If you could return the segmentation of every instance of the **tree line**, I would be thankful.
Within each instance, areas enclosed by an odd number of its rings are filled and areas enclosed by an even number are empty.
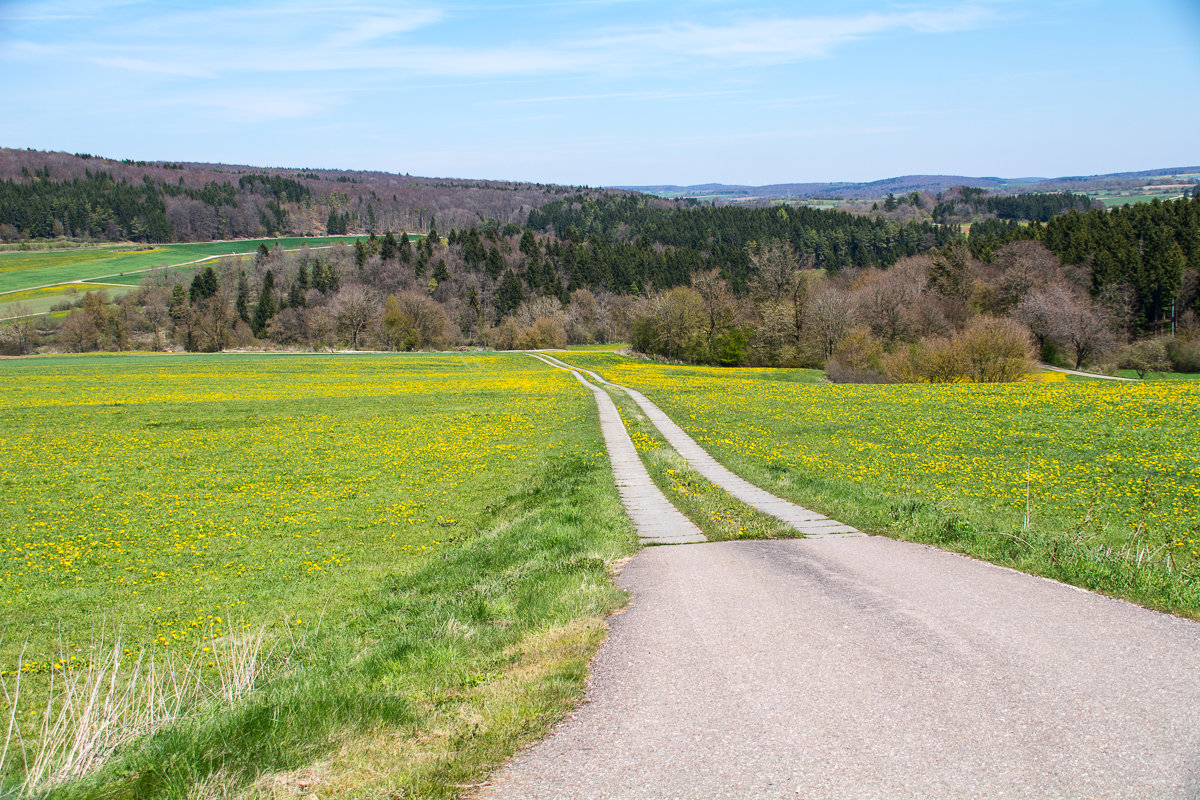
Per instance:
[[[623,340],[660,357],[702,363],[824,367],[842,379],[979,379],[1013,373],[1014,365],[1034,357],[1071,366],[1116,362],[1131,344],[1183,369],[1196,354],[1191,341],[1199,308],[1200,198],[1059,215],[1046,223],[975,225],[967,237],[952,227],[886,224],[856,215],[810,209],[673,209],[636,196],[597,201],[581,195],[529,215],[530,227],[493,221],[441,232],[431,216],[427,237],[388,232],[325,251],[261,251],[251,264],[231,259],[183,279],[164,274],[134,294],[114,302],[77,297],[57,341],[68,349],[143,347],[213,349],[235,346],[418,348],[461,346],[528,347]],[[820,239],[851,241],[866,230],[893,236],[890,249],[848,248],[844,260],[821,261]],[[994,363],[981,360],[980,346],[991,341],[1005,354]],[[27,329],[21,348],[56,334]],[[1162,333],[1154,347],[1136,342]]]
[[[1113,308],[1133,334],[1160,333],[1173,327],[1187,310],[1200,314],[1200,299],[1196,296],[1195,283],[1200,266],[1200,195],[1171,201],[1131,204],[1108,211],[1097,209],[1085,212],[1071,211],[1051,218],[1047,224],[971,226],[970,242],[974,255],[984,258],[1005,242],[1028,240],[1041,242],[1066,265],[1086,273],[1089,294]]]
[[[991,218],[1003,220],[1047,222],[1055,216],[1072,211],[1086,212],[1095,209],[1102,210],[1104,206],[1086,195],[1067,192],[1037,192],[1008,195],[995,195],[982,188],[962,186],[954,188],[940,195],[931,213],[935,222],[946,224],[971,221],[978,218]]]

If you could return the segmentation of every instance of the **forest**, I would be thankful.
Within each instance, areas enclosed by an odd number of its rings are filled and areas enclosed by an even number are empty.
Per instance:
[[[405,174],[343,170],[285,169],[222,164],[157,162],[110,159],[92,155],[0,147],[0,243],[60,238],[94,241],[185,242],[284,235],[424,231],[434,217],[447,226],[467,227],[489,220],[522,224],[530,211],[549,200],[569,194],[611,193],[603,190],[519,182],[418,177]]]
[[[510,349],[625,340],[643,353],[674,360],[715,364],[825,367],[838,380],[1009,380],[1038,360],[1069,366],[1115,369],[1121,364],[1200,371],[1196,340],[1200,298],[1200,197],[1127,205],[1110,211],[1069,192],[999,197],[965,186],[929,198],[919,193],[885,198],[876,213],[856,213],[777,204],[758,207],[668,201],[632,192],[547,191],[538,205],[507,221],[477,214],[471,224],[443,224],[442,217],[420,211],[421,237],[400,226],[365,232],[354,245],[294,253],[262,248],[253,260],[224,259],[190,275],[164,272],[128,296],[111,300],[98,291],[80,296],[59,318],[21,319],[0,329],[6,352],[28,352],[35,348],[216,350],[237,347],[424,349],[476,345]],[[254,213],[255,232],[292,230],[306,203],[319,208],[319,230],[359,232],[382,223],[374,205],[322,205],[309,173],[246,172],[233,181],[121,181],[104,169],[56,182],[45,167],[0,184],[0,213],[31,230],[40,224],[130,238],[171,225],[171,203],[182,199],[222,217],[232,204]],[[970,225],[896,218],[906,203]],[[463,184],[452,221],[479,191],[501,192]],[[984,344],[993,344],[995,363],[981,363]]]

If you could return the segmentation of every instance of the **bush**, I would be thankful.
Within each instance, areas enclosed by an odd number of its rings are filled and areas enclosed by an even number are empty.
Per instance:
[[[734,326],[717,334],[712,343],[711,359],[723,366],[740,366],[745,362],[748,339],[746,334],[741,328]]]
[[[1200,340],[1195,339],[1188,341],[1180,339],[1171,339],[1166,344],[1167,357],[1172,369],[1177,372],[1192,373],[1200,372]]]
[[[528,349],[564,349],[567,344],[567,334],[564,324],[556,317],[541,317],[524,332],[524,347]]]
[[[1033,370],[1031,337],[1024,326],[1012,320],[980,317],[954,336],[926,338],[916,345],[883,359],[883,372],[890,381],[945,383],[970,381],[989,383],[1018,381]]]
[[[883,345],[868,329],[859,327],[852,330],[836,346],[833,354],[825,366],[827,377],[835,383],[886,383],[887,379],[884,374],[883,359]]]
[[[954,346],[960,349],[969,371],[968,376],[976,382],[992,383],[1017,381],[1032,371],[1033,347],[1029,330],[1018,322],[1005,318],[979,317],[974,320],[961,332],[954,337]]]
[[[1141,379],[1149,372],[1161,372],[1172,369],[1172,364],[1168,357],[1167,346],[1163,339],[1158,338],[1138,341],[1125,346],[1118,352],[1116,362],[1117,368],[1134,370]]]

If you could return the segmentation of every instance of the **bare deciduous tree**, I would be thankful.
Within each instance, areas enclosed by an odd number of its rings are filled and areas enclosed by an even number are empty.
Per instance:
[[[735,317],[737,305],[725,281],[721,276],[719,270],[713,269],[695,273],[692,278],[692,286],[702,300],[704,314],[703,331],[706,351],[710,351],[715,337],[731,325]]]
[[[848,293],[832,285],[825,285],[817,290],[809,300],[806,306],[806,324],[809,340],[824,360],[832,355],[838,343],[854,323],[854,313],[853,304]]]
[[[355,284],[342,289],[335,298],[333,304],[335,318],[339,332],[349,339],[352,349],[358,349],[360,337],[371,328],[380,311],[378,299],[372,291],[361,285]]]

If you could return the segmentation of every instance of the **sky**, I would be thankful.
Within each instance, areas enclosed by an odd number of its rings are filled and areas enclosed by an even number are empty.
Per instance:
[[[908,174],[1020,177],[1092,174],[1200,164],[1200,0],[978,0],[962,2],[579,0],[572,2],[349,2],[42,0],[0,0],[0,146],[81,152],[116,158],[387,171],[427,176],[505,179],[592,186],[873,180]]]

